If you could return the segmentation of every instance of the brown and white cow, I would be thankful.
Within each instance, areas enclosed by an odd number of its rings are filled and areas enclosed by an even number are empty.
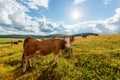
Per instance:
[[[29,66],[32,66],[31,63],[30,59],[36,55],[47,55],[53,52],[55,56],[55,60],[57,65],[58,63],[58,56],[60,51],[63,50],[67,49],[71,49],[70,40],[70,38],[58,39],[59,38],[50,39],[42,40],[30,37],[29,37],[25,39],[24,42],[23,46],[24,50],[22,60],[23,73],[24,72],[26,71],[26,66],[27,62],[29,62]]]

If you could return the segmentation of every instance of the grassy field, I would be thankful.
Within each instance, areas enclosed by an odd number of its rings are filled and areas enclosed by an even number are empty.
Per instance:
[[[0,38],[0,44],[10,44],[12,40],[13,41],[22,40],[22,38],[18,39],[20,38]]]
[[[84,39],[80,37],[76,37],[75,40],[72,45],[73,50],[73,54],[69,55],[69,53],[64,53],[59,55],[59,62],[58,66],[55,65],[53,61],[54,57],[53,53],[47,56],[37,56],[37,57],[33,59],[33,66],[32,68],[28,68],[26,72],[24,73],[22,72],[21,63],[22,54],[23,50],[22,43],[21,43],[18,45],[3,44],[0,44],[0,80],[120,80],[120,34],[113,34],[111,35],[106,35],[94,36],[90,36],[85,39]],[[4,42],[4,43],[11,39],[9,38],[7,38],[7,40],[2,38],[1,40],[0,38],[0,43]]]

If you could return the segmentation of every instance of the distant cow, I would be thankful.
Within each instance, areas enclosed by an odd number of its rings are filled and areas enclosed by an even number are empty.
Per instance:
[[[47,55],[53,52],[55,56],[55,60],[57,65],[58,63],[58,57],[60,50],[62,50],[71,49],[70,40],[70,38],[58,39],[59,38],[50,39],[42,40],[30,37],[29,37],[25,39],[24,42],[23,46],[24,52],[23,53],[22,62],[23,72],[27,71],[26,70],[26,66],[27,62],[29,62],[29,66],[33,66],[31,64],[31,60],[30,59],[34,57],[36,55]]]
[[[65,38],[70,38],[70,40],[71,44],[74,40],[74,36],[72,35],[66,35],[61,37],[64,39]]]
[[[83,38],[87,38],[87,35],[84,34],[80,36]]]
[[[24,42],[22,40],[18,40],[19,43]]]
[[[100,34],[93,34],[94,36],[98,36]]]
[[[12,45],[13,44],[14,44],[18,45],[18,41],[11,41],[11,47]]]

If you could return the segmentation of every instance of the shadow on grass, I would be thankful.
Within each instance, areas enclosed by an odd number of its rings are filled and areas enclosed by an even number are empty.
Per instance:
[[[14,75],[14,77],[12,78],[16,79],[21,76],[25,74],[22,72],[22,70],[21,66],[19,66],[14,70],[12,72]]]
[[[24,71],[23,73],[22,68],[20,65],[15,69],[11,72],[14,74],[14,77],[12,78],[16,79],[20,79],[18,78],[25,79],[29,79],[34,76],[34,78],[37,78],[34,80],[55,80],[57,79],[55,78],[59,78],[58,76],[60,76],[58,74],[54,72],[54,70],[57,66],[58,65],[54,63],[54,60],[53,60],[47,64],[43,65],[39,64],[40,67],[41,65],[41,69],[40,70],[37,64],[37,66],[29,67],[27,65],[27,69],[25,73]],[[29,74],[29,78],[28,76],[25,77],[26,74]],[[34,74],[30,76],[29,72],[30,73]],[[58,80],[60,79],[58,79],[56,80]]]
[[[60,80],[61,79],[61,75],[55,70],[57,68],[57,64],[51,64],[53,65],[48,65],[48,67],[46,67],[46,68],[42,70],[40,76],[35,80]]]
[[[29,74],[31,71],[32,73],[35,67],[34,66],[32,67],[27,67],[27,68],[26,72],[23,72],[22,67],[21,65],[19,66],[14,70],[12,72],[14,75],[14,77],[13,77],[15,80],[20,78],[21,79],[25,80],[23,79],[25,78],[26,79],[24,75]],[[30,77],[29,76],[29,78],[30,78]]]
[[[4,62],[5,65],[15,66],[21,63],[21,61],[19,60],[16,60],[12,61]]]

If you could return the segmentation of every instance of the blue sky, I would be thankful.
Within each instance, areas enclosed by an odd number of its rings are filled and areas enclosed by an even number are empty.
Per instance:
[[[48,19],[52,21],[57,22],[63,21],[66,24],[76,23],[78,22],[85,21],[96,20],[101,19],[105,19],[110,17],[114,15],[115,13],[115,9],[120,7],[120,1],[118,0],[111,1],[107,4],[104,3],[104,0],[87,0],[81,3],[75,4],[74,0],[50,0],[49,2],[49,6],[50,7],[46,8],[43,7],[38,10],[31,10],[31,12],[27,13],[31,16],[36,16],[42,18],[44,16]],[[82,19],[78,20],[71,19],[70,16],[72,14],[72,10],[73,12],[75,8],[76,10],[76,8],[81,11],[84,15],[84,17]]]
[[[59,34],[75,34],[89,32],[104,34],[107,34],[120,33],[120,0],[0,0],[0,34],[31,34],[40,35]]]

